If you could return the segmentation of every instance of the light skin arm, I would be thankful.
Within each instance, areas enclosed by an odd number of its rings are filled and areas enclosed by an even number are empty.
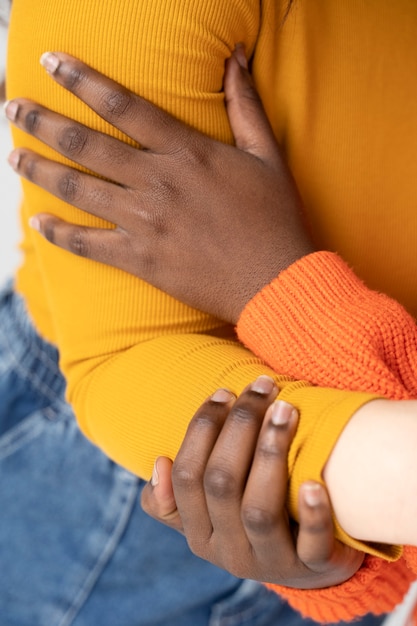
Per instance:
[[[416,498],[412,495],[417,493],[417,401],[375,400],[366,404],[356,412],[342,433],[325,467],[323,475],[337,520],[349,535],[365,541],[398,544],[417,545],[416,519],[417,511]],[[230,458],[230,447],[220,434],[216,442],[215,454],[210,458],[203,455],[193,464],[188,462],[188,477],[190,484],[198,485],[205,497],[194,503],[191,516],[188,508],[189,494],[185,493],[178,468],[184,467],[184,459],[192,458],[196,443],[191,435],[187,434],[171,474],[172,464],[167,458],[157,459],[158,483],[148,485],[143,493],[142,504],[150,515],[173,528],[183,530],[199,556],[207,557],[209,551],[213,561],[218,563],[224,551],[218,548],[218,555],[214,558],[214,548],[227,542],[222,526],[213,524],[213,535],[205,542],[200,542],[196,550],[194,538],[204,516],[215,517],[216,506],[221,506],[212,496],[212,488],[209,483],[210,469],[218,458]],[[326,500],[326,493],[316,484],[305,484],[300,493],[300,518],[311,531],[318,535],[320,524],[314,525],[314,513],[317,521],[320,508]],[[258,464],[256,477],[253,468],[246,484],[246,504],[254,494],[261,499],[261,509],[266,517],[277,476]],[[271,406],[265,413],[265,425],[257,437],[257,448],[265,448],[265,435],[272,410]],[[222,494],[220,500],[223,513],[228,500],[227,494]],[[307,498],[317,498],[315,506],[308,506]],[[240,467],[236,465],[230,473],[236,477]],[[322,530],[327,520],[325,516],[320,519]],[[315,545],[311,541],[309,550]],[[281,426],[282,431],[289,427]]]
[[[400,401],[376,400],[366,404],[357,411],[343,431],[324,469],[324,477],[338,521],[347,533],[360,539],[378,542],[417,545],[417,530],[415,521],[417,517],[417,401]]]

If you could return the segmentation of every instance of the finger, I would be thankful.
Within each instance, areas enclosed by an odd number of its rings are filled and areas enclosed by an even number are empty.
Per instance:
[[[131,92],[119,84],[99,73],[75,58],[61,52],[42,54],[41,62],[52,78],[87,104],[102,118],[142,145],[157,152],[171,149],[178,132],[184,128],[183,124],[155,105]]]
[[[235,395],[224,389],[219,389],[199,408],[190,423],[186,434],[173,466],[172,479],[176,503],[183,524],[184,532],[191,549],[204,559],[208,557],[209,542],[212,534],[212,525],[207,509],[203,483],[204,474],[207,462],[229,411],[235,399]]]
[[[41,187],[53,195],[70,204],[91,214],[111,222],[117,221],[121,226],[124,222],[123,218],[124,212],[117,209],[128,201],[128,192],[123,188],[70,167],[45,158],[31,151],[23,149],[16,149],[9,156],[9,163],[18,174],[33,183]]]
[[[147,158],[146,153],[103,133],[92,130],[81,124],[51,111],[33,102],[22,99],[15,99],[7,103],[5,109],[7,118],[19,128],[35,137],[49,146],[62,155],[102,176],[124,185],[133,186],[140,180],[140,175],[146,166]],[[132,166],[136,161],[137,167]]]
[[[291,404],[278,400],[268,410],[258,440],[253,462],[247,482],[242,504],[242,519],[249,540],[258,558],[262,562],[271,561],[271,554],[276,553],[276,559],[285,560],[285,552],[294,553],[294,542],[289,528],[286,504],[288,477],[288,463],[287,459],[290,446],[296,431],[298,420],[298,412]]]
[[[147,483],[142,491],[141,498],[141,503],[142,507],[146,513],[158,521],[180,532],[183,531],[182,521],[177,508],[173,490],[171,477],[172,465],[172,461],[166,457],[160,457],[156,460],[151,481]]]
[[[240,529],[244,532],[241,517],[241,504],[247,477],[251,466],[260,429],[267,409],[276,397],[278,390],[273,380],[267,376],[260,376],[256,381],[246,388],[235,403],[229,414],[208,462],[204,480],[208,508],[214,529],[217,533],[219,538],[226,544],[231,538],[236,536],[236,529]]]
[[[333,552],[334,542],[334,533],[331,510],[326,490],[318,483],[310,481],[301,485],[299,493],[299,512],[300,524],[297,542],[297,553],[302,561],[314,570],[319,569],[331,558]]]
[[[129,259],[129,249],[127,237],[123,231],[88,227],[68,223],[50,214],[40,214],[31,218],[29,223],[32,228],[37,231],[51,243],[78,256],[90,259],[128,271]]]
[[[332,585],[342,582],[351,576],[361,565],[364,554],[341,543],[334,538],[334,529],[330,502],[326,489],[318,483],[310,481],[305,483],[300,487],[299,498],[299,510],[300,524],[297,542],[297,553],[300,559],[310,570],[324,575],[328,572]],[[321,584],[327,583],[324,578]],[[340,571],[340,579],[336,578]]]
[[[278,147],[269,122],[264,111],[260,98],[253,85],[248,69],[243,47],[238,45],[236,49],[228,60],[226,66],[224,85],[226,105],[230,123],[235,140],[236,147],[263,160],[276,159]]]

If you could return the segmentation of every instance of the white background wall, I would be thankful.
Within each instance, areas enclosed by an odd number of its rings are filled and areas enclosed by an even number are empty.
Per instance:
[[[7,156],[11,148],[11,143],[8,125],[2,109],[0,115],[0,285],[4,279],[12,274],[14,269],[18,263],[19,257],[17,249],[17,243],[19,239],[18,216],[17,208],[18,204],[20,188],[19,180],[7,163]],[[6,30],[0,27],[0,77],[3,77],[6,43]]]

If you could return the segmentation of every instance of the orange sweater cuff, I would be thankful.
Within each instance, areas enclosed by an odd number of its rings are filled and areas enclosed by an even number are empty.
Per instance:
[[[367,288],[335,253],[321,251],[304,257],[285,270],[250,301],[241,314],[237,327],[239,339],[254,352],[280,373],[299,379],[307,379],[313,384],[354,391],[374,393],[392,399],[407,399],[417,396],[417,336],[415,322],[399,304],[388,297]]]
[[[276,371],[295,378],[307,379],[314,384],[348,390],[374,393],[392,399],[405,399],[417,397],[417,335],[415,322],[399,304],[382,294],[369,290],[336,254],[329,252],[317,252],[302,258],[288,268],[254,297],[241,314],[237,327],[239,339]],[[336,587],[317,590],[299,590],[270,585],[304,615],[322,622],[348,620],[371,611],[378,614],[390,611],[400,602],[414,576],[403,558],[392,564],[372,556],[367,556],[364,565],[350,580]]]
[[[287,600],[292,607],[300,612],[304,617],[308,617],[322,623],[332,623],[340,621],[349,621],[370,613],[378,615],[391,612],[401,601],[415,577],[408,568],[403,558],[392,564],[373,556],[367,555],[362,566],[352,578],[340,585],[328,588],[308,590],[292,589],[277,585],[267,585]]]

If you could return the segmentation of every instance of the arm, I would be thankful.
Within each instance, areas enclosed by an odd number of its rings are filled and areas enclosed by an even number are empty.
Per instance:
[[[237,390],[263,369],[251,356],[236,345],[215,341],[210,338],[193,337],[191,344],[187,343],[190,337],[182,337],[186,349],[181,352],[180,341],[172,343],[165,338],[154,340],[154,336],[161,333],[159,328],[149,329],[145,338],[153,340],[139,347],[137,342],[144,339],[140,329],[132,328],[131,314],[118,331],[113,324],[106,326],[116,311],[132,307],[132,302],[142,302],[134,288],[137,283],[111,270],[100,268],[92,263],[89,267],[81,259],[69,261],[63,253],[52,252],[39,240],[34,240],[44,270],[49,300],[55,315],[56,334],[63,356],[63,365],[69,377],[73,399],[85,430],[115,457],[130,463],[135,470],[149,473],[154,457],[158,452],[174,455],[185,426],[194,409],[220,380]],[[365,397],[359,396],[345,402],[343,394],[323,391],[323,402],[316,402],[322,392],[314,393],[312,403],[304,393],[308,386],[297,383],[286,385],[286,393],[302,408],[304,401],[312,415],[322,414],[326,401],[333,405],[338,401],[340,422],[348,418],[353,409],[365,401]],[[34,195],[32,186],[26,185],[31,202],[26,205],[29,214],[36,213],[50,201],[45,194]],[[68,291],[66,281],[76,283],[81,299],[90,305],[78,325],[73,323],[80,317],[80,307]],[[75,219],[84,224],[102,224],[82,216],[61,203],[56,203],[57,214]],[[196,382],[197,392],[190,391],[187,377],[204,371],[204,379]],[[169,380],[178,392],[161,398],[160,391],[162,384]],[[144,409],[138,424],[138,407],[144,404],[152,409],[149,418]],[[114,302],[107,298],[113,284],[117,297]],[[152,368],[159,368],[163,364],[160,379],[156,378]],[[44,90],[44,79],[34,71],[34,76]],[[175,423],[175,433],[170,415],[177,414],[179,424]],[[138,369],[138,362],[146,362],[146,371]],[[158,400],[158,416],[153,409],[156,396]],[[21,145],[28,141],[21,135],[17,135]],[[186,358],[189,364],[186,369],[181,369]],[[48,101],[43,91],[39,100]],[[92,123],[97,127],[99,121],[93,116]],[[207,372],[207,364],[217,364]],[[111,392],[115,387],[119,393],[117,397]],[[47,47],[38,45],[38,53]],[[196,322],[196,327],[203,328],[202,322]],[[105,277],[105,288],[99,277]],[[14,94],[18,87],[14,82]],[[125,327],[130,329],[127,337]]]
[[[353,615],[362,615],[368,611],[381,612],[390,611],[399,584],[407,587],[415,577],[415,553],[407,546],[406,554],[408,569],[403,559],[390,564],[368,555],[357,575],[335,588],[301,590],[306,569],[320,573],[323,558],[334,563],[334,573],[348,565],[348,555],[340,562],[342,546],[333,540],[329,531],[330,521],[325,509],[326,493],[318,484],[306,483],[299,491],[300,532],[297,538],[297,555],[291,554],[291,539],[278,547],[277,538],[287,531],[282,522],[282,510],[275,504],[283,487],[281,480],[285,475],[282,466],[297,419],[296,411],[289,405],[278,400],[266,412],[263,420],[263,411],[271,397],[271,393],[260,393],[258,381],[252,387],[248,388],[235,403],[226,397],[223,389],[208,400],[194,416],[173,467],[169,459],[159,458],[157,462],[157,481],[147,485],[142,495],[142,503],[148,513],[171,527],[184,532],[191,547],[199,556],[249,577],[258,577],[261,566],[264,575],[269,561],[272,566],[266,579],[272,581],[279,565],[281,572],[289,565],[288,556],[294,564],[285,575],[294,588],[271,585],[305,616],[320,621],[351,620]],[[388,412],[396,405],[404,404],[381,401]],[[246,428],[243,434],[240,422],[242,411],[245,415]],[[376,407],[380,401],[375,401],[361,408]],[[246,458],[241,454],[249,446],[251,451]],[[371,600],[372,588],[377,595],[376,603]],[[279,551],[279,558],[273,556],[275,545]],[[368,466],[365,472],[365,483],[370,475]],[[321,584],[326,584],[324,570]],[[368,513],[368,528],[372,516]],[[345,482],[347,473],[343,467]]]
[[[317,253],[303,259],[283,272],[274,283],[266,287],[246,308],[239,321],[238,330],[245,341],[245,329],[253,350],[268,360],[275,369],[282,367],[286,373],[295,376],[308,375],[315,383],[363,389],[391,397],[406,397],[413,392],[414,377],[412,368],[415,356],[415,325],[398,305],[384,296],[368,291],[338,258],[328,253]],[[279,173],[283,163],[268,129],[261,133],[268,138],[260,147],[239,131],[239,109],[233,89],[229,89],[229,82],[236,83],[241,75],[236,62],[227,74],[226,87],[232,124],[242,156],[243,165],[250,154],[276,165],[272,167],[273,179],[278,181],[276,188],[269,191],[272,198],[282,190],[284,198],[291,198],[291,191],[285,191],[286,176]],[[179,272],[171,269],[175,262],[176,246],[158,249],[158,241],[155,236],[155,260],[152,264],[156,284],[164,289],[170,287],[180,298],[186,298],[181,289],[183,282],[189,290],[194,284],[186,278],[199,262],[193,250],[192,239],[183,241],[181,248],[191,255],[191,262],[186,261],[184,282]],[[248,256],[255,259],[257,249],[271,247],[264,233],[272,231],[272,241],[276,240],[279,232],[274,226],[280,213],[286,228],[281,225],[284,253],[275,254],[277,266],[290,257],[285,248],[298,252],[294,245],[284,244],[288,234],[295,233],[289,241],[301,240],[298,255],[309,249],[297,235],[300,231],[288,217],[292,212],[296,217],[298,208],[286,200],[284,213],[278,205],[272,213],[273,220],[260,229],[259,241],[251,234],[252,245]],[[134,233],[133,241],[139,239],[134,227],[142,226],[142,238],[147,234],[137,210],[127,211],[128,219],[133,212],[133,220],[125,223],[121,214],[121,229],[117,231],[81,231],[77,241],[82,251],[87,250],[94,255],[96,249],[103,255],[103,234],[108,236],[109,246],[117,246],[110,239],[124,239],[126,231]],[[140,152],[129,149],[124,160],[140,158],[134,172],[136,189],[143,189],[146,183],[150,148],[156,152],[166,137],[166,124],[162,136],[158,135],[156,118],[152,124],[153,136],[147,138],[142,126],[137,139],[148,145],[148,152],[144,158]],[[42,228],[55,243],[65,245],[76,239],[69,226],[53,217],[41,216]],[[120,267],[144,273],[145,278],[153,280],[153,276],[146,274],[147,267],[139,253],[127,253],[119,241],[120,256],[118,260]],[[49,115],[49,122],[44,132],[40,123],[36,134],[58,148],[61,144],[59,135],[65,136],[66,129],[59,131],[57,143],[52,126],[61,124],[59,117],[38,111],[38,117]],[[64,58],[57,66],[52,66],[52,72],[57,80],[65,84],[73,62]],[[248,266],[234,253],[229,257],[235,261],[220,266],[219,278],[213,283],[218,284],[222,273],[226,273],[228,267],[233,278],[241,267]],[[91,132],[91,138],[84,142],[89,148],[79,155],[81,162],[88,167],[92,167],[91,147],[103,139]],[[190,144],[202,144],[199,150],[209,155],[212,143],[188,131]],[[153,119],[154,109],[140,99],[135,117]],[[229,156],[237,150],[215,143],[215,159],[227,161]],[[183,126],[172,120],[171,145],[175,155],[179,150],[174,141],[183,131]],[[27,119],[29,103],[21,102],[15,111],[17,124]],[[248,118],[248,128],[257,127],[264,117],[249,110],[242,115]],[[19,151],[19,165],[21,173],[27,173],[32,155]],[[73,86],[74,90],[94,105],[94,96],[82,84]],[[243,287],[230,299],[237,308],[247,296]],[[68,169],[55,165],[55,176],[49,178],[58,180],[68,175]],[[135,139],[135,129],[122,119],[119,123],[126,132]],[[89,74],[89,85],[97,85],[95,92],[102,83],[97,75]],[[99,184],[88,176],[78,185],[85,189],[90,185]],[[365,508],[363,513],[381,520],[379,509],[370,510]],[[104,160],[98,172],[108,177],[111,173]],[[410,387],[409,392],[395,375],[398,370]],[[163,243],[174,236],[168,223],[162,226],[168,230]],[[407,350],[403,349],[401,343],[391,338],[401,336],[406,338]],[[214,255],[210,264],[210,272],[218,271]],[[50,164],[40,161],[36,169],[51,168]],[[294,463],[295,456],[301,453],[296,446],[289,463]],[[199,245],[206,251],[207,245],[202,235]],[[247,254],[247,246],[242,246],[237,235],[238,247]],[[107,217],[106,207],[102,207],[99,215]],[[267,268],[276,267],[264,260],[262,265]],[[121,181],[130,184],[129,173]],[[234,179],[228,175],[229,184],[233,189]],[[203,203],[201,219],[208,210]],[[323,419],[322,424],[324,438],[327,425]],[[200,256],[207,265],[208,253]],[[78,202],[84,207],[89,205],[81,198]],[[233,221],[233,207],[227,218]],[[241,287],[243,280],[235,280],[237,287]],[[137,178],[136,169],[141,172],[142,180]],[[211,228],[208,237],[216,239]],[[101,184],[103,191],[112,185]],[[213,300],[221,305],[222,300],[218,297]],[[333,333],[327,333],[332,321]],[[308,438],[308,430],[299,436]],[[298,305],[304,299],[306,304],[303,308]],[[266,279],[256,273],[256,280]],[[39,173],[40,181],[48,177]],[[393,529],[387,527],[387,538]],[[267,177],[262,187],[269,185]],[[114,204],[121,206],[123,198]],[[95,239],[101,237],[101,247]],[[231,309],[230,318],[237,314]],[[90,210],[99,211],[95,205]],[[133,201],[140,204],[138,197]],[[200,275],[205,271],[202,265]],[[300,432],[305,428],[302,422]],[[346,508],[351,504],[348,498]],[[262,170],[256,174],[260,178]],[[84,67],[82,73],[89,71]]]
[[[76,259],[46,244],[39,236],[28,234],[25,243],[31,245],[41,270],[50,320],[39,320],[37,290],[25,266],[19,275],[18,287],[25,295],[29,309],[42,333],[59,345],[62,365],[68,379],[68,392],[83,431],[114,458],[141,475],[149,476],[156,455],[162,451],[175,455],[192,412],[223,376],[232,377],[238,389],[264,368],[237,344],[196,333],[210,332],[224,324],[216,319],[182,305],[141,281],[110,268]],[[61,46],[82,51],[92,64],[101,67],[137,91],[139,83],[146,94],[195,125],[225,141],[232,141],[221,91],[225,60],[236,39],[244,40],[249,50],[253,49],[259,24],[259,3],[244,1],[224,4],[190,3],[175,2],[168,5],[164,2],[134,3],[140,13],[132,13],[130,3],[124,2],[120,13],[109,20],[103,3],[92,3],[84,16],[80,14],[77,4],[45,2],[41,16],[30,3],[15,4],[11,22],[8,76],[10,97],[17,93],[33,96],[46,103],[51,102],[61,111],[74,114],[77,119],[132,143],[121,131],[114,132],[111,126],[51,80],[39,64],[39,57],[46,49]],[[103,225],[102,221],[78,212],[64,202],[76,188],[72,179],[63,182],[58,200],[26,182],[23,220],[49,206],[56,214],[76,219],[80,224]],[[160,415],[155,415],[153,406],[162,383],[169,380],[178,392],[175,410],[172,404],[173,391],[160,404]],[[15,132],[15,143],[29,147],[39,146],[34,138]],[[127,35],[136,47],[131,53],[132,65],[126,67],[125,46]],[[164,195],[164,181],[154,180],[157,194]],[[26,121],[35,135],[36,116],[29,116]],[[103,37],[113,42],[112,55],[108,56]],[[188,71],[186,84],[192,85],[188,91],[184,88],[184,66]],[[188,390],[189,381],[197,373],[194,390]],[[170,416],[173,409],[178,415],[174,428]],[[119,109],[106,112],[114,121]],[[35,28],[39,20],[48,24],[48,28]],[[113,172],[117,162],[113,151],[111,162]],[[169,24],[170,38],[163,34]],[[62,24],[72,24],[70,29],[63,28]],[[76,138],[69,143],[76,149]],[[223,24],[233,24],[229,31]],[[126,168],[119,162],[119,171]]]
[[[415,451],[417,436],[417,401],[393,402],[377,400],[362,407],[353,417],[343,431],[327,463],[323,474],[338,521],[350,535],[371,541],[409,544],[417,546],[417,531],[415,522],[417,513],[417,501],[414,496],[417,492],[417,461]]]
[[[182,167],[189,157],[181,153],[181,137],[184,132],[191,136],[188,143],[207,154],[203,170],[218,169],[216,161],[228,161],[237,149],[210,141],[167,116],[158,134],[158,122],[164,114],[147,102],[124,91],[116,98],[118,86],[68,56],[61,55],[49,60],[49,67],[55,79],[70,88],[108,119],[113,115],[102,103],[110,100],[128,102],[127,114],[119,115],[118,124],[125,133],[149,147],[145,153],[90,131],[26,101],[14,101],[7,106],[9,117],[23,129],[37,120],[32,132],[58,150],[65,150],[69,137],[73,139],[65,152],[74,156],[74,145],[80,162],[89,168],[95,165],[101,175],[119,177],[122,187],[81,174],[66,166],[48,161],[25,150],[15,151],[18,171],[57,195],[69,189],[76,205],[108,218],[127,202],[133,202],[127,213],[128,221],[115,230],[105,230],[71,227],[56,218],[50,218],[45,228],[48,238],[60,244],[60,229],[65,233],[64,241],[77,245],[79,252],[111,249],[113,237],[120,252],[120,267],[130,270],[129,264],[141,258],[138,268],[151,268],[157,277],[162,273],[165,283],[156,283],[163,288],[171,283],[181,287],[180,270],[175,264],[176,247],[158,248],[159,240],[170,243],[171,231],[165,223],[165,206],[160,209],[156,226],[153,222],[154,201],[149,207],[142,199],[147,192],[148,179],[154,171],[154,154],[174,165],[174,171],[164,175],[168,181],[178,176],[178,153]],[[60,330],[66,332],[65,343],[61,342],[64,368],[69,379],[69,395],[84,431],[114,458],[118,459],[134,471],[143,473],[144,457],[147,465],[161,452],[174,458],[178,442],[173,443],[173,424],[164,426],[166,417],[178,412],[179,417],[190,416],[190,403],[197,400],[192,391],[176,393],[174,409],[172,393],[159,400],[161,435],[152,441],[154,420],[138,421],[132,411],[138,405],[152,407],[151,394],[155,394],[155,372],[167,372],[175,368],[169,375],[173,388],[183,389],[191,375],[201,372],[205,379],[198,392],[208,392],[217,378],[238,392],[244,376],[259,365],[245,361],[248,357],[240,346],[200,336],[160,337],[135,346],[114,356],[68,363],[69,350],[63,346],[80,340],[72,325],[62,325]],[[258,167],[258,176],[264,176],[258,187],[262,195],[271,185],[270,196],[278,199],[256,240],[253,236],[251,246],[238,246],[247,256],[246,262],[236,252],[234,266],[244,274],[251,257],[255,258],[257,249],[274,251],[274,264],[265,260],[261,265],[274,272],[296,254],[300,256],[311,249],[302,236],[298,194],[292,194],[292,183],[271,132],[266,125],[266,142],[252,148],[255,154],[240,149],[242,168]],[[314,464],[306,462],[305,471],[320,480],[323,461],[331,451],[335,438],[355,407],[370,396],[352,396],[318,389],[310,390],[306,385],[281,381],[282,392],[288,400],[301,403],[309,402],[308,419],[301,420],[296,441],[300,442],[305,460],[309,459],[309,450],[314,443],[308,435],[312,427],[322,435],[318,440],[324,456],[314,454]],[[182,243],[185,259],[180,258],[184,284],[193,287],[185,278],[199,267],[202,277],[216,267],[215,253],[208,264],[208,254],[200,255],[200,266],[187,260],[188,255],[195,259],[192,235]],[[231,109],[240,102],[253,104],[251,127],[257,128],[265,119],[256,100],[237,98],[226,80]],[[233,83],[247,89],[247,78],[235,61],[227,75]],[[141,253],[145,236],[152,238],[155,255],[152,263],[145,263]],[[110,155],[118,154],[118,161],[109,164],[105,151],[97,164],[97,153],[104,141],[110,143]],[[258,288],[256,282],[235,295],[236,305]],[[121,393],[111,404],[103,390],[110,389],[116,384]],[[298,481],[291,490],[291,512],[296,516]],[[126,371],[136,377],[140,360],[149,366],[135,384]],[[129,441],[113,437],[119,429],[116,418],[129,433]],[[239,218],[241,209],[239,201],[226,217],[233,222]],[[297,443],[290,454],[291,471],[302,450]],[[232,190],[242,187],[241,171],[238,178],[226,177]],[[184,215],[199,209],[202,220],[208,209],[204,204],[192,206]],[[201,247],[213,237],[215,222],[208,234],[200,236]],[[207,366],[216,351],[216,366],[210,379]],[[139,455],[134,432],[141,433],[144,448]],[[221,275],[228,277],[227,264],[220,269],[215,285],[221,284]],[[329,398],[331,409],[339,417],[328,424]],[[255,281],[269,280],[259,272],[254,272]],[[237,133],[239,142],[250,144],[250,139]],[[281,254],[276,253],[276,240],[283,241]],[[142,238],[134,231],[137,222],[142,228]],[[167,143],[165,131],[170,123],[172,129]],[[109,245],[95,243],[104,235]],[[133,172],[124,166],[129,160],[134,164]],[[158,228],[166,230],[166,237],[158,237]],[[269,246],[261,246],[268,232]],[[219,239],[226,225],[220,222]],[[256,209],[252,220],[259,221]],[[136,130],[136,119],[143,121]],[[152,130],[149,135],[144,119]],[[152,276],[145,273],[144,277],[152,281]],[[209,157],[214,163],[207,167]],[[166,143],[170,151],[164,154]]]
[[[333,598],[333,604],[332,615],[336,620],[338,616],[340,617],[350,617],[348,606],[353,607],[355,612],[363,613],[369,609],[369,601],[372,606],[372,600],[368,597],[362,597],[360,606],[356,604],[352,605],[352,596],[357,596],[358,592],[355,584],[349,583],[348,590],[345,594],[343,601],[339,603]],[[325,601],[327,601],[326,592],[318,592],[317,599],[309,593],[308,600],[304,597],[294,600],[288,590],[280,589],[279,591],[289,597],[298,608],[304,607],[304,611],[307,613],[313,612],[316,617],[325,614],[324,609]],[[389,598],[386,603],[379,603],[378,610],[382,611],[391,609],[392,604],[400,599],[401,595],[401,590],[405,589],[409,581],[409,577],[404,573],[404,566],[399,563],[394,569],[395,579],[395,583],[393,588],[392,580],[388,577],[389,583],[389,587],[396,590],[393,596],[391,593]],[[375,564],[370,563],[370,567],[361,570],[359,589],[364,582],[368,586],[371,580],[376,580],[381,573],[381,567],[375,568]],[[298,383],[292,390],[302,391]],[[319,607],[319,612],[315,612],[315,606]],[[379,588],[382,584],[382,578],[379,582]],[[340,587],[337,594],[341,593]],[[336,410],[336,404],[332,408]]]
[[[315,588],[339,583],[346,579],[348,572],[354,573],[362,562],[364,555],[335,540],[329,505],[325,489],[319,484],[308,483],[300,490],[299,499],[300,528],[288,524],[285,504],[288,478],[287,463],[288,449],[295,434],[298,420],[297,410],[276,398],[278,390],[271,379],[265,376],[259,378],[246,388],[237,399],[225,389],[217,390],[200,408],[192,419],[174,464],[162,456],[157,460],[151,481],[142,491],[142,504],[148,513],[171,527],[184,533],[191,548],[197,555],[243,578],[273,581],[286,580],[288,585],[297,588],[311,587],[313,579]]]

